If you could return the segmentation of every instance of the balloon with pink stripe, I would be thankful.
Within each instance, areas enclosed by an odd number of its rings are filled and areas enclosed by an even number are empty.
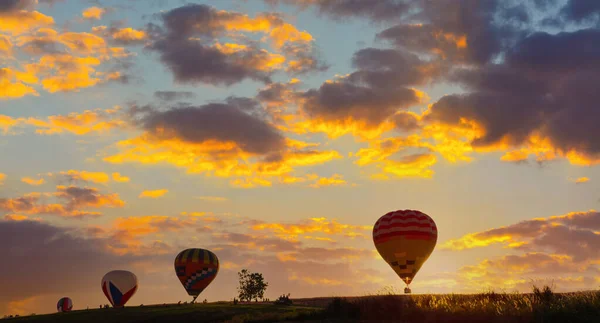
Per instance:
[[[438,231],[434,220],[426,214],[417,210],[398,210],[396,211],[388,212],[377,220],[373,228],[373,240],[376,248],[382,257],[406,284],[405,293],[411,293],[408,287],[417,273],[433,251],[437,242]]]

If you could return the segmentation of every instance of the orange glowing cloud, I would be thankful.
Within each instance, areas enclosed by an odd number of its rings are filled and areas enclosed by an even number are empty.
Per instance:
[[[69,201],[68,208],[72,209],[75,208],[89,208],[112,207],[112,208],[121,207],[125,205],[124,201],[120,199],[119,195],[115,193],[111,194],[101,194],[97,189],[86,187],[82,188],[74,186],[65,186],[59,185],[56,187],[57,191],[54,195],[58,197]]]
[[[344,186],[349,184],[344,180],[342,175],[338,174],[334,174],[333,176],[328,178],[324,177],[320,178],[314,183],[310,185],[310,187],[317,188],[329,186]]]
[[[0,210],[17,214],[25,214],[30,215],[45,214],[60,215],[58,216],[81,218],[85,216],[100,216],[102,213],[85,210],[90,208],[94,209],[107,207],[112,208],[123,207],[125,204],[116,193],[108,194],[104,194],[100,192],[95,188],[58,185],[55,192],[43,193],[29,193],[17,198],[0,198]]]
[[[2,133],[7,134],[11,128],[16,126],[20,124],[22,120],[20,119],[16,119],[8,116],[2,115],[0,115],[0,128],[4,132]]]
[[[167,189],[159,189],[157,190],[146,190],[142,191],[138,197],[141,198],[153,198],[153,199],[161,197],[165,195],[168,191]]]
[[[282,48],[287,42],[294,43],[309,43],[314,40],[311,34],[305,31],[300,31],[294,26],[288,23],[284,23],[270,30],[269,36],[274,44],[275,48]]]
[[[130,178],[126,176],[124,176],[117,172],[113,172],[115,173],[112,173],[112,179],[116,182],[122,182],[120,183],[129,182],[130,180]]]
[[[29,75],[30,83],[41,84],[46,91],[53,93],[60,91],[73,91],[120,79],[121,75],[119,71],[115,71],[108,73],[97,71],[98,68],[108,63],[114,58],[124,58],[131,54],[121,47],[109,47],[103,38],[91,33],[81,32],[59,32],[50,28],[40,28],[35,33],[22,35],[17,38],[16,45],[26,53],[35,56],[41,56],[37,62],[30,63],[18,62],[22,64]]]
[[[256,231],[268,230],[272,232],[278,237],[295,239],[299,236],[311,233],[319,233],[327,235],[337,235],[349,237],[358,236],[362,236],[368,231],[372,230],[372,226],[343,224],[334,219],[329,221],[327,218],[312,218],[297,224],[271,223],[261,223],[252,226],[252,229]]]
[[[66,132],[77,135],[98,134],[106,133],[113,129],[127,126],[125,121],[113,117],[118,111],[120,107],[114,107],[116,108],[104,110],[99,109],[91,111],[87,110],[81,113],[71,113],[68,115],[62,115],[50,116],[45,120],[30,118],[24,122],[37,128],[36,133],[49,135],[54,134],[58,134]]]
[[[54,25],[54,19],[51,17],[36,11],[32,11],[20,10],[21,11],[9,12],[0,14],[0,32],[6,32],[10,34],[17,35],[42,27]]]
[[[30,218],[28,216],[16,214],[8,214],[4,216],[4,219],[8,221],[23,221],[30,220]]]
[[[278,161],[261,161],[257,154],[240,151],[240,147],[234,142],[223,142],[212,140],[208,140],[202,143],[189,143],[178,139],[160,140],[149,134],[145,134],[139,137],[119,142],[115,147],[121,151],[116,154],[105,157],[104,161],[117,164],[132,162],[144,164],[153,164],[166,163],[185,168],[191,173],[196,173],[228,178],[234,177],[230,182],[233,187],[250,188],[272,185],[272,179],[279,179],[280,183],[289,183],[284,179],[290,176],[296,167],[303,167],[322,164],[335,159],[343,157],[336,151],[296,150],[287,150],[281,153]]]
[[[429,148],[439,153],[450,162],[464,161],[468,162],[473,159],[467,154],[474,152],[480,153],[505,152],[501,159],[506,162],[526,162],[530,156],[534,156],[537,163],[563,158],[567,159],[572,165],[585,166],[600,164],[600,157],[572,149],[563,149],[556,147],[555,143],[539,129],[533,129],[525,139],[517,139],[514,134],[507,133],[490,143],[474,145],[473,143],[487,136],[488,130],[481,122],[463,117],[459,118],[459,121],[451,124],[435,120],[435,114],[430,108],[421,116],[428,120],[428,124],[423,129],[422,136],[433,141]]]
[[[33,186],[39,186],[45,183],[45,178],[35,179],[29,177],[25,177],[20,180],[23,182]]]
[[[2,173],[0,173],[0,185],[4,184],[4,180],[6,179],[6,174]]]
[[[37,81],[34,76],[19,72],[13,70],[8,68],[0,68],[0,99],[10,99],[19,98],[28,95],[33,95],[38,96],[37,90],[23,83],[36,83]]]
[[[9,57],[12,56],[12,49],[13,45],[8,37],[3,35],[0,35],[0,54],[2,54]]]
[[[137,30],[130,27],[122,28],[117,30],[111,35],[114,40],[124,43],[137,43],[145,41],[148,37],[145,31],[141,30]]]
[[[558,252],[570,252],[571,256],[582,258],[589,257],[589,245],[595,243],[592,241],[600,240],[600,213],[593,210],[586,212],[573,212],[562,215],[543,218],[536,218],[511,225],[465,235],[457,239],[448,240],[442,244],[441,249],[452,250],[461,250],[485,247],[495,244],[502,244],[509,248],[533,248],[539,243],[543,249],[553,248]],[[570,239],[572,243],[567,246],[561,243],[565,239]],[[543,242],[538,241],[544,236]],[[576,242],[579,238],[581,243]]]
[[[393,157],[404,150],[418,148],[428,148],[429,145],[418,135],[412,135],[405,138],[398,137],[379,140],[370,142],[371,148],[363,148],[353,155],[358,158],[354,163],[360,166],[375,165],[381,172],[370,175],[372,179],[383,180],[390,179],[390,175],[396,178],[418,177],[423,178],[432,178],[433,172],[430,168],[437,163],[437,159],[435,155],[428,153],[404,154],[400,157]]]
[[[52,69],[56,71],[54,75],[44,78],[42,82],[44,89],[51,93],[62,91],[75,91],[81,88],[86,88],[96,85],[101,82],[100,78],[93,76],[95,71],[94,67],[100,65],[101,61],[94,57],[76,57],[69,55],[59,55],[51,56],[47,55],[40,59],[40,65],[44,68]],[[68,67],[64,70],[62,67]]]
[[[93,19],[98,20],[102,19],[102,16],[106,13],[106,9],[97,7],[96,6],[85,9],[82,13],[82,17],[86,19]]]
[[[59,174],[65,176],[71,180],[80,180],[86,182],[90,182],[104,184],[108,183],[110,179],[109,175],[103,172],[92,172],[84,171],[71,170],[67,171],[63,171]]]

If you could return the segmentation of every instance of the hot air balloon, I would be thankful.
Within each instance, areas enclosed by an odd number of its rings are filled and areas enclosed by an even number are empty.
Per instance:
[[[64,297],[60,299],[57,304],[57,311],[60,312],[69,312],[72,310],[73,306],[72,300],[71,299],[67,297]]]
[[[375,224],[373,230],[373,239],[376,249],[382,257],[392,268],[396,273],[406,284],[405,293],[410,293],[410,284],[421,267],[428,258],[434,249],[437,241],[437,228],[435,222],[426,214],[416,210],[397,210],[386,214],[379,218]]]
[[[218,272],[219,266],[219,262],[217,256],[209,250],[195,248],[181,251],[176,257],[174,263],[176,274],[182,284],[189,295],[194,297],[192,301],[193,303],[198,296],[215,278]]]
[[[138,286],[138,281],[136,276],[131,272],[123,270],[114,270],[107,273],[102,279],[101,286],[104,293],[110,302],[115,308],[124,306],[126,302],[130,299],[137,290]]]

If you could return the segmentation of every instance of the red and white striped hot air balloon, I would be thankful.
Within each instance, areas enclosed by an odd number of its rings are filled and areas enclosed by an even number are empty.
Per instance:
[[[106,274],[103,278],[101,284],[102,290],[105,295],[113,306],[114,307],[123,307],[125,304],[133,295],[137,291],[138,285],[137,277],[131,272],[123,270],[115,270]]]
[[[416,210],[397,210],[386,214],[379,218],[375,224],[373,230],[373,238],[375,246],[382,257],[392,268],[396,273],[406,284],[405,293],[411,293],[408,287],[421,267],[428,258],[434,249],[437,241],[438,232],[437,227],[433,219],[426,214]]]
[[[57,304],[57,311],[60,312],[69,312],[72,310],[73,306],[72,300],[68,297],[64,297],[60,299]]]

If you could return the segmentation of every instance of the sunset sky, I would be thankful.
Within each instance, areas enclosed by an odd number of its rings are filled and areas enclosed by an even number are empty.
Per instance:
[[[436,248],[411,285],[413,293],[470,293],[488,290],[529,291],[532,284],[553,283],[558,291],[590,289],[600,286],[600,167],[600,2],[595,0],[464,1],[446,0],[221,0],[205,1],[146,0],[2,0],[0,12],[0,314],[54,313],[57,300],[65,296],[72,298],[76,310],[108,303],[99,286],[103,274],[114,269],[132,270],[139,278],[139,289],[127,305],[190,301],[173,268],[174,257],[185,248],[208,248],[220,258],[220,273],[198,300],[231,300],[236,296],[237,272],[243,268],[262,273],[269,284],[266,298],[291,293],[291,298],[374,294],[391,285],[399,291],[405,286],[377,252],[371,236],[374,222],[390,210],[418,209],[435,219],[439,232]]]

